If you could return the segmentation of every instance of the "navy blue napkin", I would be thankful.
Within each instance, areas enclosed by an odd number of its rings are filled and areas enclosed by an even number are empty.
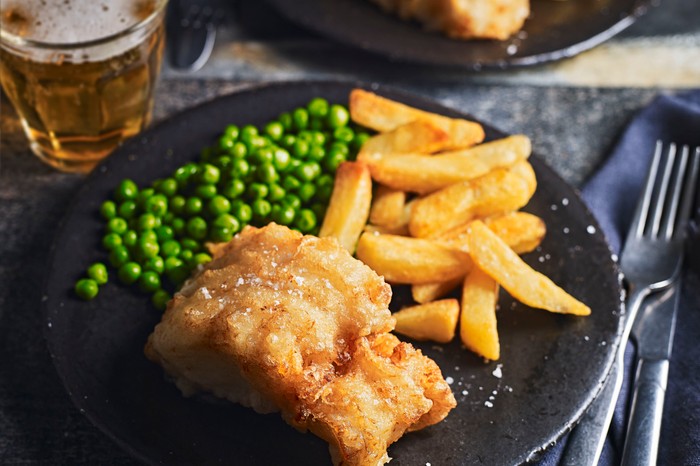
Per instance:
[[[601,168],[587,183],[582,192],[584,200],[597,218],[614,251],[619,252],[634,211],[657,140],[700,147],[700,89],[673,95],[661,95],[655,99],[634,118],[621,136],[610,156]],[[700,225],[696,224],[691,242],[691,256],[686,264],[668,385],[666,397],[658,465],[700,465]],[[609,435],[599,465],[604,466],[619,464],[623,445],[629,400],[631,376],[624,382]],[[561,459],[566,438],[546,453],[540,461],[539,466],[556,466]],[[626,354],[627,375],[632,376],[633,347],[629,344]]]

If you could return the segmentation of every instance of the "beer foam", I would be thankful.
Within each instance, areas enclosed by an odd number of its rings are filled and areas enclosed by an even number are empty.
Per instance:
[[[23,38],[46,43],[69,44],[90,41],[110,36],[124,30],[148,17],[155,10],[156,0],[2,0],[2,28]]]

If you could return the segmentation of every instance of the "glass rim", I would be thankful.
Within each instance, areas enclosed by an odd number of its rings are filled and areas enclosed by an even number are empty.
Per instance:
[[[0,28],[0,44],[11,44],[15,46],[26,48],[30,47],[51,50],[60,50],[83,49],[103,45],[128,36],[150,25],[163,11],[169,0],[155,0],[156,5],[154,11],[145,18],[118,32],[102,37],[86,41],[76,42],[48,42],[24,38],[15,34],[8,32],[3,28]]]

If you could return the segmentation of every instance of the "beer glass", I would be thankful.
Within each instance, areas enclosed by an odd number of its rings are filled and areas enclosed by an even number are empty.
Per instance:
[[[18,114],[33,152],[47,163],[61,170],[71,172],[88,172],[124,140],[140,132],[151,120],[154,90],[163,54],[165,0],[3,0],[1,8],[0,51],[0,81],[5,92]]]

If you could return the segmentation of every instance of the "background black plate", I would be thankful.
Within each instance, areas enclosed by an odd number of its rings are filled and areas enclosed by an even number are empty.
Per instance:
[[[463,41],[450,39],[439,33],[426,31],[417,23],[402,21],[393,15],[387,14],[368,0],[267,0],[293,22],[340,42],[388,57],[392,60],[422,64],[463,67],[476,71],[484,69],[501,69],[539,64],[574,56],[603,42],[632,24],[636,18],[645,12],[650,0],[573,0],[567,1],[531,0],[531,15],[520,32],[506,41],[478,40]]]
[[[69,394],[82,413],[125,449],[146,462],[172,464],[318,465],[331,464],[326,445],[315,436],[300,434],[284,423],[278,415],[260,415],[236,405],[183,398],[173,384],[165,381],[161,368],[146,360],[142,350],[147,337],[161,316],[150,307],[147,297],[110,281],[95,300],[84,303],[73,296],[72,286],[89,264],[103,257],[99,247],[102,224],[97,213],[99,206],[122,178],[131,177],[141,186],[171,173],[175,168],[196,157],[201,147],[211,144],[227,123],[260,125],[279,114],[320,95],[336,102],[346,102],[352,83],[302,82],[266,85],[219,98],[170,119],[126,143],[90,175],[72,205],[57,236],[49,266],[45,301],[46,335],[52,357]],[[502,294],[499,315],[502,361],[487,364],[461,347],[457,341],[447,346],[418,344],[439,363],[445,376],[450,378],[459,405],[442,424],[406,436],[389,449],[395,464],[508,464],[521,463],[556,440],[575,422],[597,393],[612,363],[612,353],[617,341],[621,293],[617,268],[594,220],[574,191],[534,155],[531,159],[541,185],[526,209],[547,219],[548,233],[541,249],[526,256],[526,260],[592,306],[593,314],[587,318],[569,317],[527,308]],[[465,116],[458,112],[412,96],[381,87],[372,88],[382,94],[418,107],[453,116]],[[487,127],[487,138],[503,136],[497,131]]]

